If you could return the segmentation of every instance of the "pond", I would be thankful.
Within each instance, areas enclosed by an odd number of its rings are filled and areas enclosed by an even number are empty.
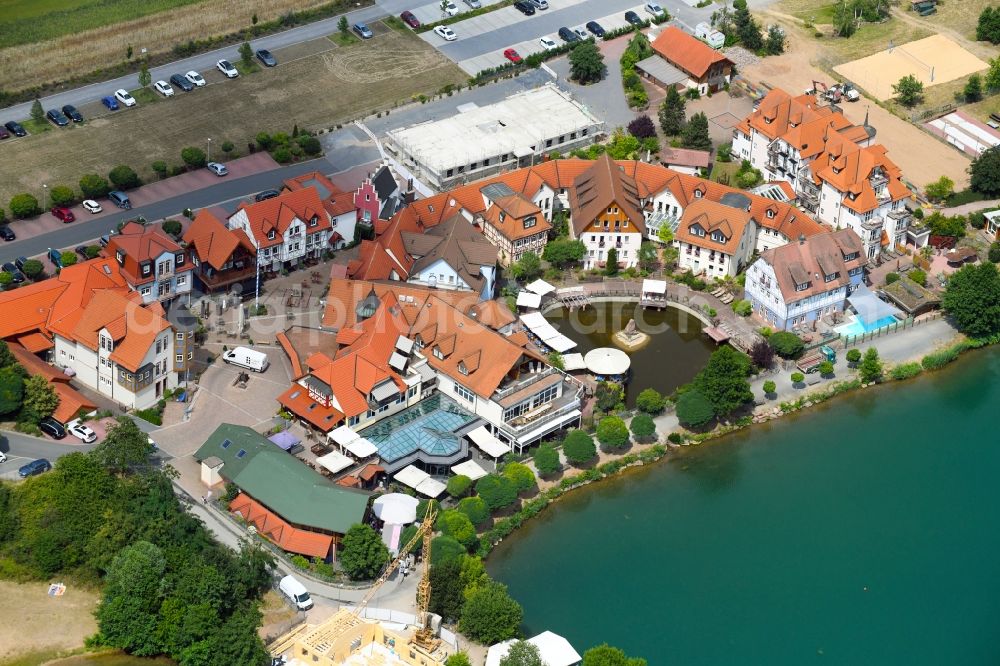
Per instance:
[[[596,303],[584,309],[571,312],[564,308],[550,313],[545,316],[555,328],[579,345],[572,352],[584,353],[598,347],[614,347],[612,335],[625,328],[630,319],[634,319],[638,329],[651,335],[651,340],[645,347],[631,352],[631,379],[626,388],[626,402],[630,407],[641,390],[651,387],[665,394],[688,382],[706,363],[715,346],[702,332],[703,325],[697,318],[674,308],[659,310],[641,308],[638,303]]]

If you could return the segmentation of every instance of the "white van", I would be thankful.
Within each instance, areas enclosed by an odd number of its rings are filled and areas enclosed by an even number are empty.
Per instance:
[[[293,576],[289,575],[280,580],[279,585],[279,589],[281,593],[288,597],[299,610],[307,610],[313,607],[313,601],[305,587],[296,579]]]
[[[713,27],[710,23],[703,22],[696,25],[695,36],[709,44],[712,47],[718,49],[723,47],[725,43],[725,35],[721,32]]]
[[[237,347],[223,353],[222,357],[225,362],[231,364],[249,369],[255,372],[263,372],[269,367],[269,361],[266,354],[246,347]]]

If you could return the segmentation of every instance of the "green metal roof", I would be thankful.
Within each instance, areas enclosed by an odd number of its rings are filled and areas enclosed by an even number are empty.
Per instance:
[[[222,476],[289,522],[305,527],[313,527],[343,534],[354,524],[363,521],[369,497],[368,493],[342,487],[332,483],[250,428],[223,423],[193,456],[200,461],[212,456],[220,458],[224,464],[220,471]],[[231,443],[223,447],[227,439]]]

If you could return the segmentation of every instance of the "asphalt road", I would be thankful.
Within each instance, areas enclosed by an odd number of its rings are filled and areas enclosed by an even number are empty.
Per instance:
[[[331,173],[331,163],[325,158],[294,164],[274,170],[236,179],[222,178],[218,184],[151,204],[91,219],[82,218],[77,222],[54,231],[25,239],[3,244],[0,248],[0,262],[12,261],[19,256],[29,257],[45,253],[48,248],[70,248],[86,243],[111,232],[122,221],[142,216],[149,220],[156,220],[177,215],[186,208],[198,209],[241,198],[260,191],[277,187],[285,179],[312,171]],[[358,165],[338,165],[337,171]],[[105,208],[112,207],[110,202],[104,202]]]
[[[87,445],[69,437],[65,441],[77,442],[67,444],[17,433],[4,431],[0,440],[0,449],[7,455],[7,462],[0,464],[0,478],[19,478],[17,471],[19,467],[34,459],[45,458],[54,463],[56,459],[66,454],[78,451],[88,451],[94,448],[94,444]]]

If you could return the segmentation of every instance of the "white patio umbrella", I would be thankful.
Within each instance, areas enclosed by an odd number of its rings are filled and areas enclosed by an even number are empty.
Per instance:
[[[390,524],[406,525],[415,521],[418,502],[417,498],[401,493],[390,493],[377,498],[373,503],[373,509],[376,516],[385,523]]]

